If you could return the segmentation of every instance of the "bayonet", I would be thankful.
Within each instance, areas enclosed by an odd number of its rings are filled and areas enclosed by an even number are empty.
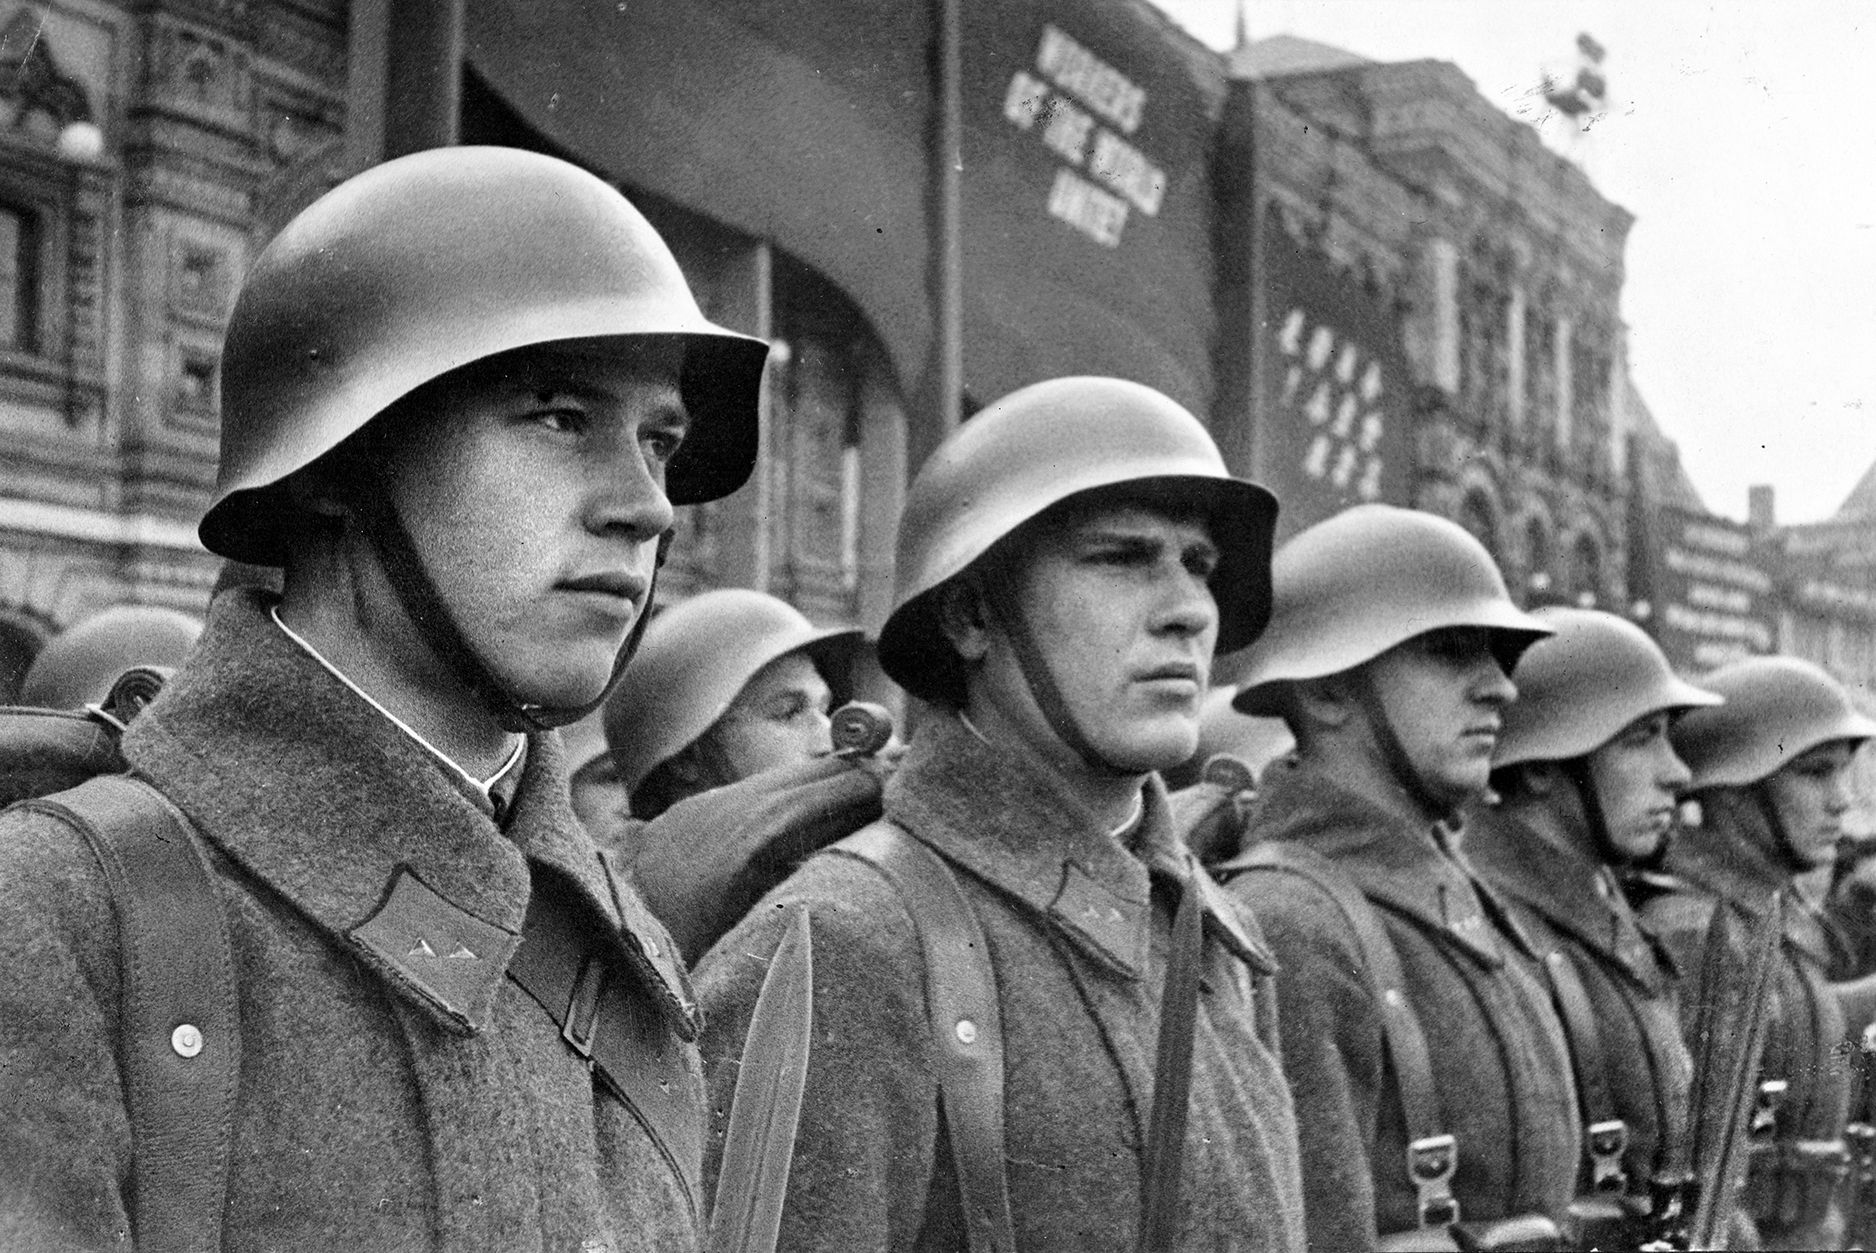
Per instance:
[[[811,1049],[813,984],[811,926],[806,908],[794,910],[764,977],[749,1024],[732,1101],[712,1216],[709,1246],[712,1253],[771,1253],[776,1248]]]

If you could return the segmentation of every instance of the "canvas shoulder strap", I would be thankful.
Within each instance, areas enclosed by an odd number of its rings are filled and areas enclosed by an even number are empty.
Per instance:
[[[942,1107],[965,1214],[971,1253],[1015,1253],[1014,1227],[1005,1168],[1004,1095],[1004,1044],[996,979],[982,927],[951,870],[938,855],[896,824],[881,820],[833,845],[828,851],[860,860],[875,868],[893,885],[914,923],[926,971],[927,1007]]]
[[[1447,1131],[1432,1073],[1430,1050],[1422,1025],[1408,1001],[1406,980],[1396,952],[1373,905],[1329,859],[1303,845],[1287,842],[1268,842],[1257,845],[1234,861],[1233,869],[1252,873],[1281,871],[1303,878],[1331,899],[1348,924],[1380,1006],[1384,1045],[1395,1070],[1408,1142],[1406,1170],[1418,1196],[1419,1226],[1439,1228],[1459,1221],[1458,1203],[1449,1186],[1457,1165],[1457,1139]]]
[[[240,1049],[236,989],[227,914],[213,884],[206,857],[187,818],[147,782],[127,775],[100,776],[52,797],[21,802],[23,807],[64,821],[84,835],[102,866],[118,920],[123,1003],[118,1054],[132,1129],[135,1191],[131,1206],[135,1248],[141,1253],[192,1253],[221,1247]]]

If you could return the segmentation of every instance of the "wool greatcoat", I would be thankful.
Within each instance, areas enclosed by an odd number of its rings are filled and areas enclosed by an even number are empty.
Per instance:
[[[1681,880],[1682,890],[1656,898],[1643,911],[1643,921],[1656,928],[1689,976],[1679,1003],[1684,1027],[1691,1033],[1697,1011],[1697,980],[1709,925],[1721,907],[1734,914],[1732,971],[1746,970],[1745,938],[1750,921],[1763,915],[1778,888],[1787,888],[1782,942],[1775,961],[1759,1080],[1785,1080],[1789,1086],[1776,1114],[1776,1148],[1752,1154],[1749,1183],[1741,1200],[1768,1248],[1834,1247],[1843,1222],[1830,1163],[1802,1152],[1805,1145],[1824,1147],[1840,1141],[1848,1118],[1851,1064],[1842,1011],[1826,979],[1838,952],[1820,912],[1790,888],[1793,872],[1778,847],[1780,842],[1749,789],[1720,788],[1701,792],[1702,826],[1684,832],[1671,847],[1668,867]]]
[[[608,873],[570,809],[557,735],[530,736],[525,769],[503,830],[416,743],[283,635],[253,592],[218,597],[196,655],[126,733],[124,755],[196,822],[230,926],[239,1002],[240,1054],[224,1250],[681,1250],[698,1246],[702,1122],[693,1000],[663,932],[630,889]],[[0,1248],[14,1250],[128,1248],[132,1136],[113,1046],[121,1011],[116,924],[108,891],[90,847],[60,820],[16,811],[0,819],[0,1172]],[[599,1086],[542,1009],[503,974],[531,896],[555,882],[639,985],[659,1049],[675,1050],[676,1094],[656,1136]],[[362,928],[408,875],[440,898],[420,947]]]
[[[1295,1124],[1265,998],[1255,989],[1274,969],[1254,922],[1203,876],[1172,830],[1163,790],[1153,778],[1131,848],[1114,838],[1056,774],[1024,751],[991,748],[952,715],[925,720],[884,796],[885,814],[948,862],[983,928],[998,986],[1005,1047],[1005,1161],[1017,1246],[1025,1250],[1128,1250],[1136,1246],[1142,1149],[1153,1093],[1156,1042],[1175,894],[1181,882],[1197,883],[1206,912],[1204,984],[1198,1012],[1181,1202],[1181,1250],[1297,1250],[1303,1235]],[[719,1133],[753,1001],[791,909],[806,906],[812,917],[815,993],[813,1051],[780,1243],[787,1250],[957,1250],[965,1247],[957,1184],[940,1119],[921,953],[907,904],[873,866],[829,849],[812,857],[707,954],[696,975],[708,1025],[703,1046]]]
[[[1610,870],[1584,853],[1548,840],[1502,807],[1481,807],[1468,822],[1464,846],[1466,854],[1507,902],[1515,919],[1544,953],[1560,952],[1572,965],[1584,987],[1600,1043],[1601,1071],[1616,1116],[1628,1124],[1628,1149],[1623,1159],[1631,1196],[1648,1197],[1648,1184],[1676,1145],[1684,1153],[1693,1065],[1683,1038],[1674,995],[1679,969],[1658,939],[1640,924]],[[1579,1181],[1579,1191],[1590,1191],[1588,1172]],[[1590,1059],[1577,1056],[1578,1076]]]
[[[1325,772],[1292,757],[1269,767],[1247,823],[1250,842],[1293,841],[1323,857],[1373,906],[1401,964],[1407,1001],[1426,1035],[1437,1102],[1459,1152],[1452,1188],[1466,1222],[1535,1214],[1559,1218],[1572,1196],[1581,1146],[1577,1102],[1561,1025],[1535,973],[1528,945],[1454,847],[1451,836],[1398,813],[1356,794]],[[1372,1249],[1380,1237],[1417,1227],[1417,1194],[1406,1173],[1408,1138],[1395,1074],[1385,1052],[1382,1007],[1353,931],[1331,896],[1295,872],[1267,868],[1241,873],[1243,858],[1219,867],[1230,891],[1252,907],[1282,969],[1277,981],[1284,1062],[1295,1100],[1301,1139],[1309,1245],[1318,1251]]]

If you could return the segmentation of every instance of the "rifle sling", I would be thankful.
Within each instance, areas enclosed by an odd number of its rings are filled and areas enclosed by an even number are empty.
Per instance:
[[[568,1047],[588,1064],[606,1092],[626,1108],[665,1155],[695,1208],[702,1193],[695,1166],[701,1159],[701,1129],[690,1103],[692,1086],[683,1051],[669,1025],[623,961],[611,957],[590,940],[600,921],[587,920],[553,873],[533,867],[533,886],[520,942],[508,964],[507,976],[548,1014]]]
[[[1600,1030],[1588,993],[1571,958],[1560,949],[1553,949],[1543,957],[1543,966],[1564,1030],[1573,1065],[1584,1126],[1584,1152],[1589,1164],[1592,1191],[1617,1195],[1627,1190],[1628,1182],[1623,1166],[1628,1136],[1627,1124],[1618,1115],[1608,1080],[1607,1059]]]
[[[1179,1202],[1185,1132],[1189,1113],[1191,1078],[1203,950],[1204,928],[1201,892],[1195,882],[1180,885],[1180,900],[1174,915],[1166,981],[1162,997],[1153,1096],[1143,1164],[1141,1217],[1137,1247],[1144,1253],[1176,1247],[1179,1233]],[[1206,873],[1194,865],[1193,875]]]
[[[86,838],[103,870],[117,916],[122,980],[118,1058],[132,1134],[134,1194],[128,1199],[135,1247],[142,1253],[183,1253],[220,1248],[228,1179],[240,1046],[232,950],[225,907],[216,892],[208,862],[188,820],[150,784],[133,776],[105,774],[51,798],[22,802],[22,807],[65,821]]]
[[[830,847],[832,852],[856,858],[874,867],[892,884],[915,924],[926,973],[926,998],[942,1111],[951,1145],[971,1253],[1015,1253],[1014,1225],[1005,1170],[1003,1037],[996,980],[983,930],[948,865],[934,852],[894,823],[880,820]]]
[[[1408,1144],[1407,1175],[1419,1198],[1419,1221],[1421,1228],[1442,1228],[1460,1220],[1459,1206],[1449,1187],[1457,1164],[1458,1146],[1454,1136],[1442,1130],[1445,1123],[1432,1073],[1430,1051],[1423,1029],[1408,1000],[1404,973],[1374,905],[1324,856],[1302,845],[1286,842],[1261,843],[1234,862],[1234,868],[1252,872],[1267,868],[1295,874],[1328,896],[1348,923],[1380,1008],[1384,1046],[1395,1074]]]

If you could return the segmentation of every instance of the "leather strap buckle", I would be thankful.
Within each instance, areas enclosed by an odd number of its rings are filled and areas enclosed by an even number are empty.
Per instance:
[[[606,977],[605,966],[595,955],[589,953],[583,959],[579,972],[575,978],[563,1018],[562,1037],[578,1056],[592,1063],[593,1042],[599,1028],[599,1004]]]
[[[1456,1171],[1457,1157],[1456,1138],[1450,1134],[1440,1134],[1412,1141],[1407,1147],[1407,1166],[1410,1179],[1416,1188],[1420,1228],[1446,1227],[1460,1221],[1460,1207],[1451,1190],[1450,1183]]]
[[[1622,1163],[1629,1141],[1629,1130],[1625,1121],[1620,1118],[1591,1124],[1586,1130],[1586,1146],[1591,1162],[1591,1189],[1598,1194],[1621,1194],[1627,1192],[1628,1178]]]
[[[1759,1084],[1748,1130],[1748,1142],[1754,1148],[1769,1147],[1776,1137],[1778,1113],[1788,1092],[1789,1082],[1781,1079],[1770,1079]]]

